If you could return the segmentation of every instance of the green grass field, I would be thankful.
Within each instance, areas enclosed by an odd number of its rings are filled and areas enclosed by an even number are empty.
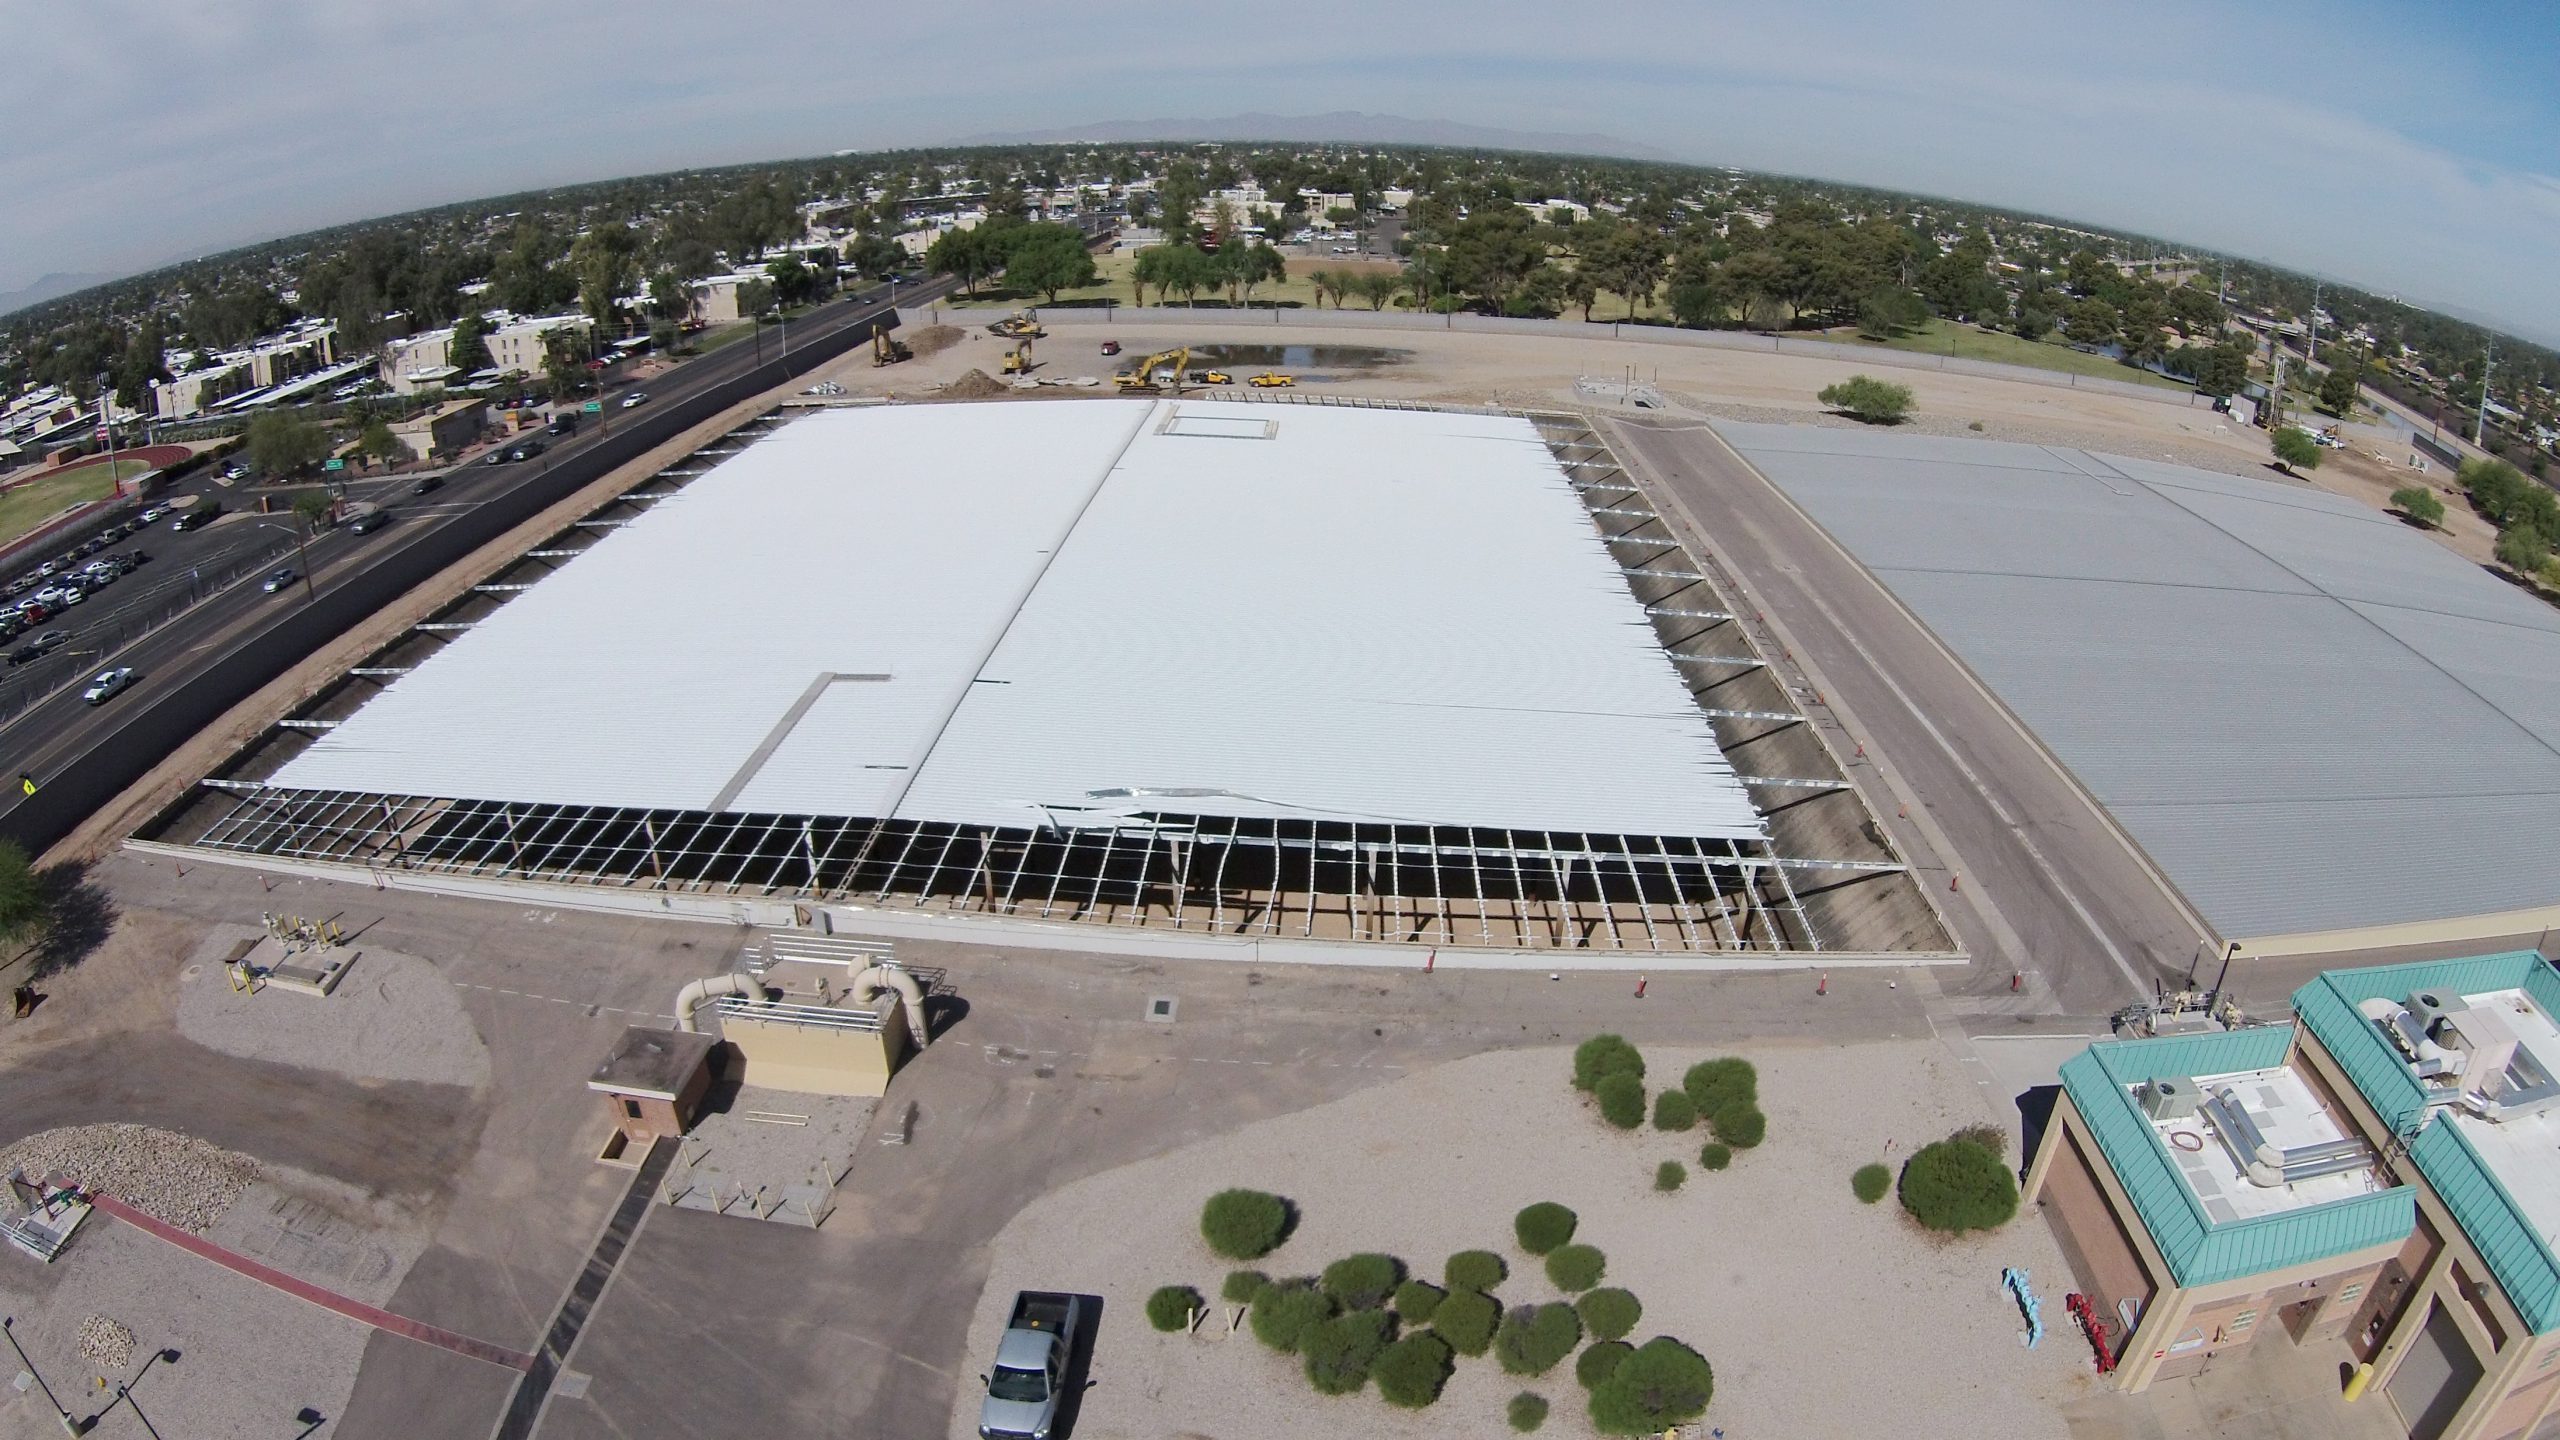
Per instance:
[[[57,474],[42,476],[0,492],[0,545],[11,544],[70,507],[107,498],[114,493],[119,481],[142,473],[150,467],[138,461],[126,460],[77,466]]]
[[[1883,341],[1870,340],[1848,329],[1821,332],[1817,337],[1835,342],[1993,362],[2136,383],[2184,392],[2192,386],[2050,341],[2029,341],[2017,336],[1934,319],[1920,329]]]

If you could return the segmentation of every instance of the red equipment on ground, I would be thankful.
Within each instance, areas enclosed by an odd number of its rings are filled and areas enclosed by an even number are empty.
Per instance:
[[[2078,1292],[2070,1292],[2066,1298],[2066,1309],[2090,1340],[2094,1352],[2096,1369],[2099,1374],[2108,1374],[2117,1366],[2117,1357],[2112,1351],[2106,1337],[2104,1322],[2100,1320],[2087,1296]]]

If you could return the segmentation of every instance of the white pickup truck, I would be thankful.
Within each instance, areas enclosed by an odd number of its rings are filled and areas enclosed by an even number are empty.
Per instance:
[[[977,1431],[982,1440],[1050,1440],[1058,1417],[1070,1356],[1086,1310],[1081,1298],[1069,1293],[1019,1292],[997,1351],[992,1371],[980,1377],[987,1387]]]

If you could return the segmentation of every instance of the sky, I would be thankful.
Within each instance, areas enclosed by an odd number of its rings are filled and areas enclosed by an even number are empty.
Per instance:
[[[2560,21],[2547,0],[2418,6],[2376,0],[2297,0],[2286,5],[2114,0],[1846,0],[1787,4],[1620,0],[1601,9],[1497,0],[1296,0],[1292,5],[1123,6],[1004,0],[847,7],[763,0],[388,4],[373,0],[0,0],[14,76],[0,97],[0,292],[53,272],[122,273],[333,223],[428,205],[627,174],[1149,117],[1358,110],[1533,131],[1609,133],[1686,160],[1860,182],[2052,214],[2269,260],[2560,344]]]

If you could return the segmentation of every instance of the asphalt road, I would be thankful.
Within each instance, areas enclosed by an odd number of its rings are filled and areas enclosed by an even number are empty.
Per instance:
[[[269,545],[285,546],[288,534],[261,526],[291,527],[291,517],[227,516],[198,531],[172,535],[165,520],[117,549],[141,546],[153,561],[52,623],[76,632],[64,654],[32,666],[16,683],[32,689],[112,666],[130,666],[138,673],[133,687],[99,707],[85,705],[78,686],[66,686],[0,722],[0,768],[33,776],[39,786],[111,745],[154,699],[197,680],[336,583],[402,548],[424,543],[455,516],[509,494],[602,440],[616,416],[608,413],[607,424],[554,440],[540,460],[520,464],[459,466],[432,497],[402,498],[399,517],[368,536],[333,530],[308,544],[308,563],[260,554]],[[143,599],[175,600],[165,587],[194,570],[209,578],[246,557],[308,569],[310,581],[271,595],[254,583],[237,584],[156,631],[119,645],[80,642],[80,631],[116,632],[108,612]],[[758,346],[734,343],[649,381],[650,406],[661,409],[757,368]],[[893,308],[885,285],[819,307],[791,324],[794,340],[804,344],[866,324]],[[250,502],[207,479],[174,493],[209,493],[234,510]],[[909,303],[941,293],[948,281],[896,286],[896,300]],[[369,488],[397,496],[415,485],[415,475],[377,482]],[[24,798],[13,785],[0,798],[0,829]],[[778,336],[763,343],[762,359],[778,357]],[[376,498],[362,482],[349,488],[351,499]],[[0,691],[0,715],[10,707]]]
[[[1860,565],[1702,425],[1695,422],[1626,420],[1609,424],[1621,458],[1677,507],[1778,629],[1781,642],[1875,764],[1853,768],[1872,806],[1915,862],[1977,962],[1968,973],[1939,977],[1951,995],[2004,1004],[2012,973],[2022,976],[2023,999],[2082,1016],[2102,1016],[2148,992],[2155,977],[2176,984],[2210,937],[2087,796],[1953,656]],[[1906,797],[1919,821],[1897,818]]]

